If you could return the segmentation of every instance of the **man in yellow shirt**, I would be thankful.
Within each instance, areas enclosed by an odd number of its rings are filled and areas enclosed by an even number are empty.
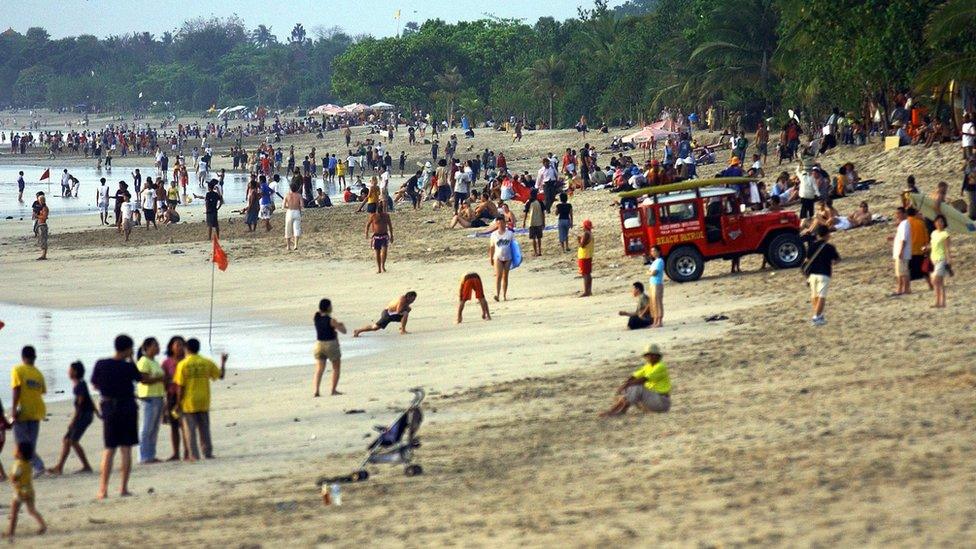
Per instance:
[[[221,357],[221,365],[219,369],[213,361],[199,355],[200,343],[197,339],[193,338],[186,342],[187,356],[177,364],[173,380],[177,387],[177,397],[182,415],[184,443],[189,450],[191,462],[200,459],[200,448],[206,459],[213,459],[209,419],[210,399],[210,380],[224,379],[228,355],[224,353]],[[197,440],[199,436],[199,448]]]
[[[610,417],[624,414],[632,404],[644,411],[667,412],[670,408],[670,400],[671,384],[668,370],[662,360],[663,356],[659,346],[655,344],[647,345],[643,356],[645,363],[642,367],[634,371],[628,379],[618,388],[617,393],[621,395],[610,409],[600,414],[601,417]]]
[[[25,346],[22,350],[22,359],[23,363],[13,368],[11,374],[12,400],[12,414],[11,421],[16,444],[29,443],[31,447],[36,449],[40,422],[46,417],[46,409],[43,396],[46,392],[46,384],[42,373],[35,367],[36,351],[33,346]],[[36,476],[44,473],[44,463],[34,450],[31,460]]]

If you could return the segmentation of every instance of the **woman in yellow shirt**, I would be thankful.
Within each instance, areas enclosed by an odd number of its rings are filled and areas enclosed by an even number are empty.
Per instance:
[[[600,417],[610,417],[624,414],[632,404],[643,411],[666,412],[670,409],[670,401],[671,383],[668,369],[662,360],[663,356],[661,349],[656,343],[646,346],[643,356],[645,364],[633,372],[629,378],[618,388],[617,394],[621,395],[609,410],[601,413]]]
[[[934,220],[935,230],[931,233],[928,247],[930,260],[932,264],[932,283],[935,295],[935,308],[944,308],[946,304],[945,277],[947,273],[951,276],[951,254],[949,234],[946,229],[947,219],[939,213]]]
[[[157,463],[161,461],[156,458],[156,443],[164,405],[165,391],[165,385],[161,380],[153,383],[138,382],[137,387],[137,396],[143,403],[142,425],[139,443],[140,463]],[[164,372],[161,366],[155,359],[160,351],[160,345],[155,338],[151,337],[144,340],[139,350],[139,358],[135,366],[141,373],[160,380],[164,379]]]

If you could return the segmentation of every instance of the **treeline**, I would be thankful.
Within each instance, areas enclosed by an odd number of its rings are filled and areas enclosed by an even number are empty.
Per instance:
[[[52,40],[44,28],[34,27],[21,34],[8,32],[0,35],[0,105],[64,107],[83,105],[99,109],[196,110],[236,103],[279,106],[322,103],[333,99],[331,84],[332,61],[355,41],[352,37],[334,28],[317,28],[310,35],[302,24],[297,24],[281,40],[265,25],[249,31],[238,17],[223,18],[188,20],[177,32],[155,36],[149,33],[135,33],[101,39],[88,35]]]
[[[249,32],[237,18],[188,21],[178,32],[157,37],[143,33],[99,40],[89,36],[51,40],[43,29],[33,28],[23,35],[0,35],[0,103],[58,107],[84,103],[108,108],[160,108],[198,109],[235,103],[309,107],[328,102],[391,102],[402,108],[431,110],[440,118],[458,117],[462,111],[476,121],[515,115],[557,126],[573,125],[583,114],[593,120],[640,119],[669,104],[699,111],[710,104],[756,116],[790,107],[814,114],[835,106],[861,114],[871,105],[885,109],[895,95],[913,89],[921,99],[950,80],[976,82],[976,1],[966,0],[632,0],[614,9],[601,0],[563,21],[549,16],[532,23],[496,18],[450,24],[437,20],[408,24],[399,38],[352,37],[335,29],[318,31],[312,39],[299,23],[280,41],[264,26]]]
[[[333,90],[339,95],[431,108],[446,116],[456,108],[474,117],[519,115],[565,127],[574,124],[581,115],[603,120],[636,119],[655,113],[664,104],[702,111],[709,104],[755,117],[789,108],[819,115],[834,106],[862,115],[871,104],[886,112],[890,99],[912,89],[919,98],[952,79],[976,81],[976,42],[971,37],[976,24],[976,0],[646,0],[628,3],[614,11],[603,0],[569,20],[542,18],[533,25],[502,19],[447,24],[432,20],[401,38],[363,39],[334,60]]]

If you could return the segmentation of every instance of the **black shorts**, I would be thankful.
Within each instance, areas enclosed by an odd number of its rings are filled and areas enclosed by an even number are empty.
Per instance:
[[[530,239],[543,239],[543,232],[544,226],[529,226],[529,235]]]
[[[105,447],[110,449],[122,446],[133,446],[138,444],[138,428],[137,424],[138,410],[134,397],[127,399],[102,399],[101,404],[101,410],[103,421],[103,435]]]
[[[367,213],[375,213],[377,210],[377,203],[367,203],[366,208]]]
[[[628,320],[628,328],[632,330],[645,328],[649,327],[653,323],[653,319],[649,317],[640,317],[635,315],[631,315]]]
[[[155,220],[155,210],[149,209],[143,209],[145,219],[147,223],[154,222]]]
[[[208,227],[213,228],[219,228],[218,217],[216,212],[206,212],[206,222]]]
[[[79,442],[88,428],[91,424],[93,420],[93,414],[86,414],[77,418],[69,424],[68,429],[64,437],[64,439],[74,442]]]
[[[381,314],[380,319],[376,322],[376,326],[381,329],[385,329],[390,323],[397,322],[401,322],[403,317],[401,313],[391,313],[387,310],[384,310]]]

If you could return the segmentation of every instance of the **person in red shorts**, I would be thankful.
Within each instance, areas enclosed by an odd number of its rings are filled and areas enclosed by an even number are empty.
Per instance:
[[[484,294],[482,282],[478,273],[469,273],[462,277],[459,294],[459,302],[456,323],[460,324],[462,321],[462,313],[466,303],[473,297],[478,299],[482,310],[482,318],[485,320],[491,320],[488,304]]]
[[[583,232],[578,238],[578,253],[577,253],[579,272],[583,279],[583,292],[579,297],[587,297],[592,295],[592,268],[593,246],[593,237],[592,233],[593,223],[588,219],[582,223]]]

